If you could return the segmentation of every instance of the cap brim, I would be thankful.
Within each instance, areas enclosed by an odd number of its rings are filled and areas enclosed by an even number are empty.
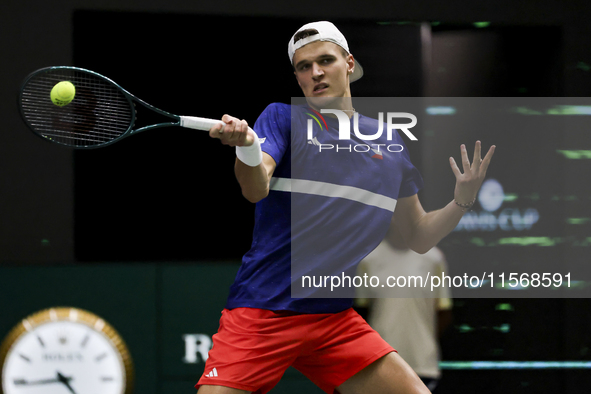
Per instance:
[[[354,82],[361,78],[363,76],[364,72],[362,67],[358,61],[356,59],[355,62],[355,66],[354,71],[351,75],[349,79],[349,82]]]

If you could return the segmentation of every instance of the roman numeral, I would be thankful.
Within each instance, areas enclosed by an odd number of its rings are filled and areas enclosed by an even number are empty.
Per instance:
[[[19,354],[20,357],[27,362],[31,363],[31,359],[22,354]]]
[[[85,347],[90,338],[91,337],[87,334],[84,338],[80,345],[83,349]]]
[[[102,361],[106,356],[107,358],[107,353],[102,353],[102,354],[96,357],[95,360],[97,362],[98,362]]]

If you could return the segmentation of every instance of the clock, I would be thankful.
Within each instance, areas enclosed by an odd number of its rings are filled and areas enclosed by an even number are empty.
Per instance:
[[[81,309],[70,307],[56,307],[40,311],[25,318],[7,335],[0,348],[1,387],[0,394],[130,394],[132,390],[133,376],[133,364],[125,343],[113,327],[97,315]]]

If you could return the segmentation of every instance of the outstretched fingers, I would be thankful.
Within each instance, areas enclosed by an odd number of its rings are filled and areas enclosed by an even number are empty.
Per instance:
[[[458,202],[465,204],[474,200],[483,181],[495,150],[495,145],[491,146],[484,159],[481,159],[481,142],[477,141],[475,145],[473,161],[470,163],[465,145],[461,144],[461,153],[463,169],[463,174],[460,170],[453,157],[450,157],[450,166],[456,178],[456,185],[454,193],[454,199]]]
[[[470,161],[468,157],[468,155],[466,147],[463,143],[461,146],[461,156],[464,173],[465,174],[470,173],[471,168]]]
[[[481,172],[482,170],[483,175],[487,173],[486,172],[494,154],[496,147],[495,145],[492,145],[489,149],[487,153],[482,161],[480,168]]]
[[[492,144],[483,160],[481,156],[481,141],[476,141],[474,149],[474,154],[472,163],[470,163],[466,147],[463,143],[460,147],[461,153],[462,167],[463,171],[460,170],[453,156],[449,158],[451,168],[455,175],[458,177],[465,175],[478,177],[485,174],[490,163],[496,147]]]
[[[451,168],[456,178],[460,177],[462,174],[454,158],[450,156],[449,160]]]
[[[480,141],[476,141],[474,149],[473,162],[473,167],[477,174],[478,174],[481,164],[482,161],[481,156],[481,143]]]

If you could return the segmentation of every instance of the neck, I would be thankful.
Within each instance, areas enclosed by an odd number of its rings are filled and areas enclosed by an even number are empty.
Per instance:
[[[345,97],[331,98],[324,97],[318,98],[307,98],[308,105],[318,112],[321,112],[321,109],[336,109],[344,112],[350,118],[352,117],[355,111],[352,104],[352,98],[349,96]],[[332,114],[326,114],[331,117],[336,117],[336,115]]]

